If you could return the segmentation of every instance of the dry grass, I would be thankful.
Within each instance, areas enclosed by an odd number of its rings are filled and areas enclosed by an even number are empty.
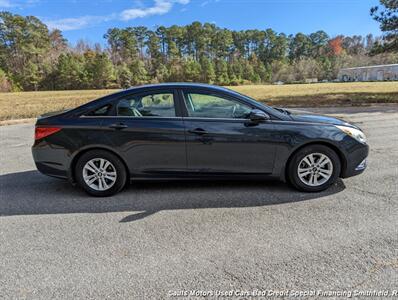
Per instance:
[[[71,108],[75,107],[102,96],[117,91],[115,90],[80,90],[76,91],[51,91],[29,92],[5,93],[0,93],[0,120],[28,118],[36,117],[43,113]]]
[[[398,103],[398,82],[359,82],[357,83],[331,83],[309,84],[285,85],[280,86],[272,85],[255,85],[232,87],[231,88],[241,93],[246,94],[256,99],[270,104],[284,106],[310,106],[327,105],[332,106],[337,105],[362,105],[372,103]],[[76,107],[77,106],[104,95],[115,92],[117,90],[83,90],[79,91],[56,91],[34,92],[4,93],[0,93],[0,120],[9,120],[36,117],[42,113]]]
[[[277,85],[255,85],[234,87],[233,89],[241,93],[246,94],[260,101],[275,105],[292,106],[317,106],[326,105],[330,106],[349,105],[364,105],[372,103],[398,103],[398,82],[357,82],[353,83],[330,83],[308,84],[298,84],[275,86]]]

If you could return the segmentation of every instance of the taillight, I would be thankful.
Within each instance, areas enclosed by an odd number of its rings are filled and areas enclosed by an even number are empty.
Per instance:
[[[53,134],[61,130],[61,128],[59,127],[36,127],[35,130],[35,140],[41,139],[48,136]]]

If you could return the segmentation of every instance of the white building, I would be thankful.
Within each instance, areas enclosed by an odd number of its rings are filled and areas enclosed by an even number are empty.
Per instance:
[[[349,68],[341,69],[338,74],[338,80],[343,82],[354,81],[381,81],[394,80],[398,80],[398,64],[390,64],[388,65],[380,65],[360,67]]]

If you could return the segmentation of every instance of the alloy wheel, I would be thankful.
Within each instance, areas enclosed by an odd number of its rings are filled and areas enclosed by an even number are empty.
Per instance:
[[[117,178],[117,174],[116,169],[112,163],[106,159],[102,158],[95,158],[90,160],[84,165],[83,170],[83,178],[85,183],[91,188],[97,191],[105,191],[111,188],[115,183]]]
[[[298,165],[297,173],[300,180],[306,185],[314,187],[322,185],[328,181],[331,177],[333,173],[333,164],[330,158],[324,154],[320,153],[310,153],[303,158]]]

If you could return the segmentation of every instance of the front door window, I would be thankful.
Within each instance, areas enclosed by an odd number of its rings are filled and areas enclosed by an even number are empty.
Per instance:
[[[217,95],[201,93],[184,92],[184,99],[189,117],[206,118],[217,118],[240,119],[247,119],[252,109],[252,108],[247,105],[243,104],[238,101],[225,98]]]

